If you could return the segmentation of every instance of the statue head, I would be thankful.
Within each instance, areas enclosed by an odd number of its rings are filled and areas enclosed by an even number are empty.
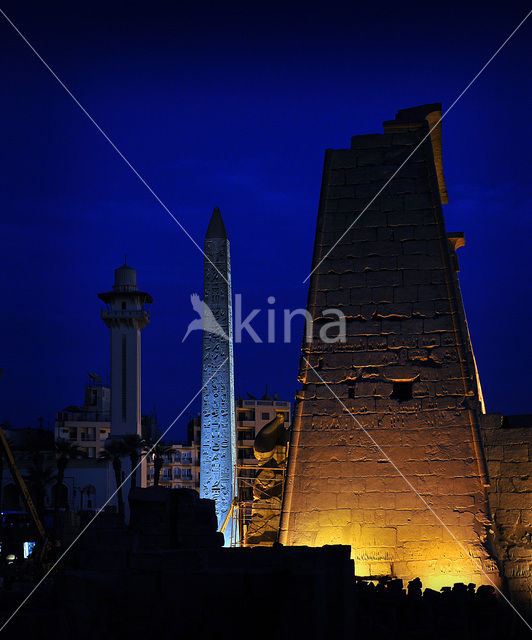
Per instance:
[[[284,425],[284,414],[278,411],[275,418],[264,426],[256,436],[254,444],[254,454],[261,467],[274,460],[279,466],[285,461],[287,456],[287,430]]]

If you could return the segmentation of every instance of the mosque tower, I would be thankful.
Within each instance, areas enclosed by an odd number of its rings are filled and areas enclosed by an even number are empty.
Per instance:
[[[118,437],[128,434],[141,434],[141,342],[140,331],[150,322],[150,315],[145,305],[153,303],[152,297],[147,293],[138,290],[136,270],[125,263],[115,270],[115,281],[112,291],[97,295],[107,305],[101,312],[102,319],[111,332],[111,437]]]

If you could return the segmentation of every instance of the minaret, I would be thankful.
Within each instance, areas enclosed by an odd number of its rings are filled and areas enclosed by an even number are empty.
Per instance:
[[[205,239],[203,319],[202,394],[200,482],[200,497],[215,499],[219,529],[224,524],[231,507],[234,489],[234,468],[236,457],[234,391],[234,382],[230,248],[228,237],[219,209],[215,208],[209,224]],[[226,545],[230,543],[232,523],[228,522],[225,532]],[[233,530],[233,542],[237,538]]]
[[[139,290],[137,285],[136,270],[125,264],[115,270],[115,280],[113,291],[99,294],[98,296],[107,306],[101,312],[102,319],[111,331],[111,437],[118,437],[127,434],[141,434],[141,399],[140,395],[141,383],[141,344],[140,331],[150,322],[150,315],[145,305],[153,302],[151,295]]]

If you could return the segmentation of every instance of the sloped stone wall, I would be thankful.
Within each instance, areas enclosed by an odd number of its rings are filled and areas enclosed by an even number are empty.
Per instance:
[[[459,581],[481,584],[497,579],[497,569],[485,546],[486,524],[485,465],[479,435],[480,393],[457,280],[454,246],[446,235],[441,204],[442,184],[438,182],[433,144],[430,137],[406,160],[429,130],[424,117],[433,116],[437,104],[399,113],[396,120],[385,124],[385,134],[354,136],[351,149],[326,151],[308,302],[316,333],[326,320],[324,309],[340,308],[347,318],[347,341],[326,345],[319,339],[303,345],[299,377],[304,387],[297,402],[292,433],[280,541],[292,545],[350,544],[357,575],[392,575],[409,580],[419,575],[427,586],[437,587]],[[346,234],[346,230],[405,159],[406,164]],[[412,397],[402,401],[396,397],[402,382],[411,381]]]
[[[505,417],[499,414],[487,414],[482,417],[482,430],[488,464],[490,481],[489,500],[491,514],[494,523],[495,547],[504,578],[504,583],[516,605],[528,615],[532,613],[532,416],[513,416]]]

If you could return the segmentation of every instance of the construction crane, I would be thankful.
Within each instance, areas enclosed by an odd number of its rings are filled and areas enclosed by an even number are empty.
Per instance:
[[[28,490],[25,482],[17,466],[3,429],[0,426],[0,454],[5,455],[10,472],[20,491],[23,501],[37,531],[40,539],[40,551],[37,557],[38,563],[42,565],[47,554],[50,548],[50,544],[44,527]]]

